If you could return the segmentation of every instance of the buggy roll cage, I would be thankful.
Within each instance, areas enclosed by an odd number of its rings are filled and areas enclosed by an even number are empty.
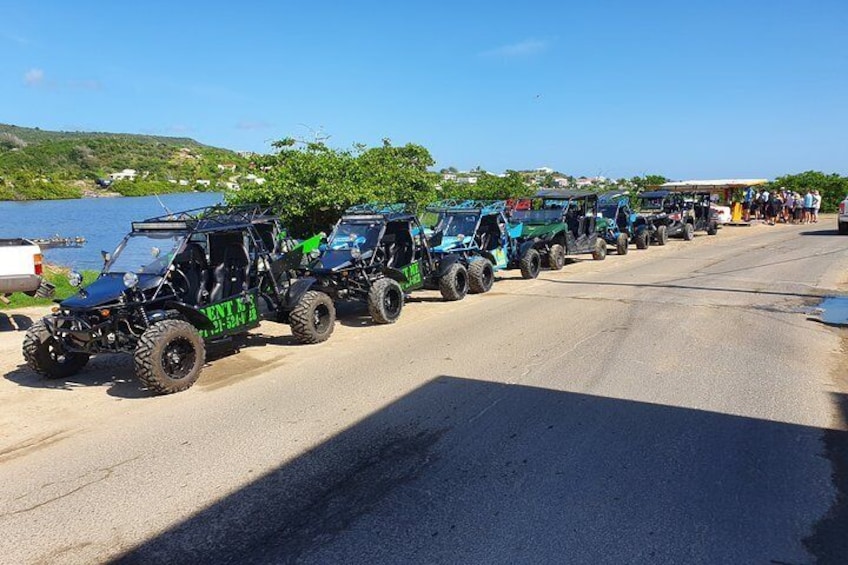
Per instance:
[[[346,209],[344,215],[357,215],[361,214],[384,215],[415,214],[414,206],[406,203],[388,203],[372,202],[352,206]]]
[[[481,215],[489,215],[496,214],[500,212],[506,212],[508,208],[507,202],[503,200],[461,200],[447,199],[428,204],[424,209],[429,212],[466,211],[479,211]]]
[[[242,228],[253,224],[276,219],[272,207],[257,205],[241,205],[237,206],[221,205],[216,205],[177,212],[173,212],[160,216],[149,218],[140,222],[132,222],[132,231],[170,230],[175,231],[187,230],[198,231],[210,231]]]

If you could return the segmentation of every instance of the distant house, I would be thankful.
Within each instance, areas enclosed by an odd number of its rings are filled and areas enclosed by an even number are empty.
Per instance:
[[[133,169],[125,169],[120,172],[112,173],[109,176],[110,180],[114,181],[121,180],[127,180],[134,181],[137,175],[137,171]]]
[[[250,182],[260,185],[264,184],[266,181],[266,179],[257,176],[253,174],[249,174],[242,177],[243,181]]]
[[[181,186],[187,186],[189,185],[189,181],[188,180],[181,179],[177,182]]]
[[[217,165],[217,169],[222,172],[225,171],[235,172],[237,165],[233,163],[223,163]]]
[[[473,176],[460,176],[456,178],[456,182],[462,184],[477,184],[478,178],[479,177]]]
[[[240,186],[238,183],[229,181],[228,182],[218,183],[219,186],[222,186],[229,190],[233,190],[236,191],[240,190]]]
[[[445,173],[442,175],[442,179],[446,181],[456,181],[458,176],[454,173]]]
[[[196,182],[197,185],[202,185],[200,186],[208,187],[212,184],[210,180],[202,179],[197,179]]]

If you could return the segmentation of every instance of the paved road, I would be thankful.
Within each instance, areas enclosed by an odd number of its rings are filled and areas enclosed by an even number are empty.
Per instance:
[[[0,393],[5,412],[0,418],[0,563],[78,563],[121,557],[128,563],[180,562],[251,563],[806,563],[813,560],[803,541],[827,559],[840,558],[834,540],[815,526],[837,500],[823,438],[841,438],[835,400],[848,383],[840,381],[842,335],[808,318],[807,310],[844,285],[848,241],[822,226],[726,228],[719,233],[598,262],[584,260],[530,282],[508,272],[490,294],[444,304],[428,292],[408,305],[398,325],[374,326],[355,313],[344,318],[330,342],[316,346],[292,346],[286,327],[266,326],[239,354],[215,359],[194,389],[171,397],[148,398],[128,376],[131,365],[119,357],[96,361],[91,371],[66,383],[43,383],[21,366],[19,357],[6,362]],[[0,353],[10,360],[18,334],[5,331],[0,339]]]

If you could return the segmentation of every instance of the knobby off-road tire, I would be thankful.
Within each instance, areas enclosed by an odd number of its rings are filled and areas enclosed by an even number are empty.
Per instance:
[[[476,258],[471,260],[468,267],[469,281],[469,292],[475,294],[488,292],[492,287],[494,280],[494,270],[492,265],[486,258]]]
[[[558,270],[562,269],[565,263],[565,251],[563,246],[559,244],[552,245],[548,254],[548,268],[551,270]]]
[[[533,279],[537,278],[541,268],[541,257],[539,253],[536,249],[530,247],[521,258],[519,263],[521,274],[524,279]]]
[[[717,234],[718,230],[718,226],[716,222],[710,222],[708,226],[706,233],[711,236],[713,236]]]
[[[645,229],[636,234],[635,239],[636,248],[639,250],[643,250],[649,247],[650,238],[650,234],[649,230]]]
[[[607,254],[607,244],[605,240],[599,237],[596,242],[595,247],[592,253],[593,260],[604,260]]]
[[[39,320],[32,325],[27,331],[24,339],[22,348],[25,361],[32,370],[48,379],[61,379],[70,377],[80,371],[87,363],[90,355],[74,352],[61,352],[56,349],[58,345],[55,339],[50,333],[43,321]]]
[[[688,222],[684,227],[683,236],[684,241],[690,241],[694,239],[694,226]]]
[[[439,290],[444,300],[449,301],[455,301],[463,299],[467,294],[469,286],[469,278],[467,270],[463,264],[457,262],[450,265],[447,270],[439,279]]]
[[[152,324],[142,335],[134,354],[134,364],[136,377],[149,389],[161,394],[176,393],[190,388],[198,379],[205,360],[205,344],[194,326],[184,320],[165,320]]]
[[[303,295],[289,314],[289,323],[293,336],[301,344],[316,344],[327,340],[333,332],[336,318],[336,311],[332,299],[325,293],[318,291],[310,290]]]
[[[399,283],[392,279],[386,278],[381,278],[374,283],[368,293],[368,308],[371,316],[375,323],[382,324],[390,324],[395,322],[400,317],[404,303],[404,295]]]
[[[655,237],[657,244],[661,246],[665,245],[668,241],[668,229],[666,225],[661,225],[657,227]]]
[[[622,233],[617,236],[616,241],[616,250],[618,255],[625,255],[628,253],[629,243],[629,238],[628,234]]]

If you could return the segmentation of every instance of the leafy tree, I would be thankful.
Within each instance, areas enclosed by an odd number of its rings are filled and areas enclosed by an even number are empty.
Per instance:
[[[799,193],[803,196],[808,190],[818,190],[822,198],[822,212],[833,212],[837,210],[839,202],[848,194],[848,178],[835,173],[827,174],[817,171],[807,171],[802,173],[786,175],[777,178],[767,186],[769,190],[779,190],[783,189],[792,190]]]
[[[648,174],[650,175],[638,176],[633,177],[630,181],[637,192],[640,192],[662,184],[669,181],[669,179],[663,175],[653,174]]]
[[[270,167],[264,184],[243,186],[241,190],[228,194],[228,201],[236,203],[257,202],[274,206],[291,232],[300,237],[330,228],[345,209],[353,205],[373,201],[423,203],[435,199],[435,176],[426,169],[435,164],[428,150],[418,145],[393,146],[389,140],[384,140],[382,146],[370,148],[357,144],[352,150],[331,149],[322,142],[297,143],[292,137],[273,143],[278,152],[272,155],[257,158],[257,166]]]
[[[503,177],[486,173],[479,174],[476,183],[469,183],[447,182],[442,184],[442,191],[441,198],[462,199],[497,200],[528,196],[533,193],[533,189],[525,183],[521,173],[509,169]]]

